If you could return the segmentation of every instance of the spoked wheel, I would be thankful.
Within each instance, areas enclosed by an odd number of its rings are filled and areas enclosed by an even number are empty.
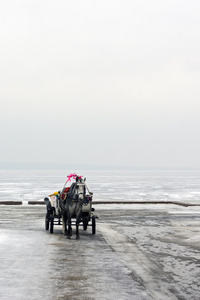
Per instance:
[[[96,232],[96,221],[95,217],[92,217],[92,234],[95,234]]]
[[[54,219],[52,217],[50,224],[50,232],[52,235],[53,231],[54,223]]]
[[[45,229],[48,230],[49,230],[49,220],[47,215],[46,213],[45,220]]]

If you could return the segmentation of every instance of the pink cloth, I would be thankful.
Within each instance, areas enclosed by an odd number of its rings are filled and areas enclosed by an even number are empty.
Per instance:
[[[74,179],[76,179],[76,177],[81,178],[84,176],[78,176],[77,174],[73,173],[69,175],[68,174],[67,179],[68,177],[67,182],[71,182],[71,178]]]

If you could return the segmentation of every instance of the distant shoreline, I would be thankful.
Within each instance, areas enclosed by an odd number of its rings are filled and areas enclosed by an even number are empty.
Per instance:
[[[106,171],[121,171],[119,170],[126,171],[199,171],[200,167],[147,167],[126,166],[98,165],[81,164],[63,163],[16,163],[0,162],[0,170],[8,170],[12,171],[19,170],[27,170],[44,171],[53,170],[57,171],[68,170],[91,170],[101,171],[105,170]]]

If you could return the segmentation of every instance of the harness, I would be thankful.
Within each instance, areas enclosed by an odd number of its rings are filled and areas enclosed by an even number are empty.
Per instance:
[[[70,198],[72,202],[77,202],[81,200],[82,202],[82,199],[80,199],[80,195],[83,195],[83,201],[84,201],[86,189],[85,188],[85,184],[81,183],[79,183],[75,182],[77,183],[72,183],[71,187],[70,188],[68,193],[68,197]],[[84,187],[82,188],[83,192],[78,192],[80,186]]]

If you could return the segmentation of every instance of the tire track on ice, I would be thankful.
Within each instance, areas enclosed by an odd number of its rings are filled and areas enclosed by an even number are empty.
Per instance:
[[[133,272],[133,278],[135,277],[140,284],[144,286],[154,299],[159,300],[177,300],[178,298],[172,293],[170,291],[164,281],[166,277],[166,274],[145,255],[130,239],[113,228],[113,225],[103,223],[99,226],[98,230],[102,235],[113,250],[118,256],[123,263]]]

